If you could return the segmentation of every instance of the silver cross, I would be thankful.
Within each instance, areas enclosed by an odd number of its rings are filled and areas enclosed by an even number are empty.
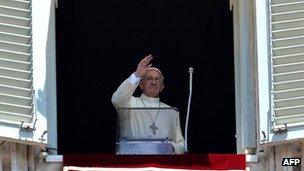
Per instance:
[[[159,128],[155,126],[155,123],[152,123],[152,125],[150,125],[150,129],[152,129],[154,136],[156,134],[156,130]]]

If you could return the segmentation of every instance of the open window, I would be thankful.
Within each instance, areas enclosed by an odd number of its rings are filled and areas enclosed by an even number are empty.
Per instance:
[[[258,84],[259,126],[260,144],[280,142],[298,139],[304,137],[304,53],[304,0],[269,0],[264,3],[256,3],[256,33]]]
[[[23,143],[46,145],[47,144],[52,147],[57,148],[56,129],[56,90],[55,49],[54,2],[51,0],[47,1],[33,0],[1,0],[0,3],[0,131],[0,138],[5,140],[16,141]]]

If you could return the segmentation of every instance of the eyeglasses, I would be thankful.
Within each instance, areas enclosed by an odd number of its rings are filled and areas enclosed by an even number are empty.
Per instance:
[[[163,79],[159,77],[154,78],[152,77],[145,77],[147,78],[143,78],[143,80],[149,83],[152,83],[154,81],[156,83],[162,83],[163,81]]]

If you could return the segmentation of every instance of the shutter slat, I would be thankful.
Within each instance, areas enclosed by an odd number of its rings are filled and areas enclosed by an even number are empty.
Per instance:
[[[279,39],[273,40],[273,46],[276,47],[284,47],[291,46],[295,45],[304,44],[304,36],[300,37],[293,37],[288,39],[288,38],[283,39]]]
[[[1,67],[14,69],[19,70],[29,71],[31,68],[31,63],[29,62],[18,61],[14,60],[4,59],[0,57],[0,69]]]
[[[278,74],[274,74],[274,81],[277,82],[284,82],[288,81],[299,80],[304,79],[304,71],[299,71],[301,72],[294,72],[286,73]]]
[[[13,104],[5,103],[0,102],[0,111],[12,113],[17,113],[27,115],[29,115],[31,111],[32,107],[26,106],[17,105]]]
[[[30,51],[30,45],[22,44],[11,43],[9,42],[0,41],[0,48],[5,50],[18,52],[25,53],[29,53]]]
[[[304,18],[300,18],[300,19],[287,20],[283,21],[273,22],[272,26],[274,30],[281,30],[295,28],[300,28],[304,26]]]
[[[8,77],[0,76],[0,84],[6,85],[9,86],[13,86],[23,88],[31,88],[31,80],[27,80],[21,79],[12,78]]]
[[[22,123],[21,122],[21,121],[28,122],[32,121],[31,120],[31,116],[23,114],[15,113],[8,112],[2,111],[0,111],[0,119],[2,120],[6,120],[18,122]]]
[[[274,84],[274,86],[275,90],[280,91],[290,89],[295,89],[304,87],[304,79],[300,80],[295,80],[283,82],[278,82]]]
[[[7,15],[1,15],[0,13],[0,21],[1,23],[5,23],[7,24],[19,26],[24,27],[29,27],[30,23],[30,20],[27,18],[16,17]]]
[[[302,105],[302,102],[304,98],[304,96],[300,97],[295,97],[287,99],[275,100],[276,108],[283,108],[290,107],[294,107]]]
[[[30,11],[28,10],[15,8],[4,6],[0,6],[0,10],[1,14],[8,15],[10,15],[18,17],[29,18],[30,14]]]
[[[4,59],[8,59],[12,60],[25,62],[30,61],[30,54],[28,53],[23,53],[11,51],[5,50],[0,48],[0,57]]]
[[[0,40],[8,42],[16,43],[21,44],[29,44],[30,42],[30,37],[28,36],[17,35],[1,32],[0,33]]]
[[[0,3],[1,6],[8,6],[14,8],[25,9],[29,9],[30,5],[29,1],[11,0],[1,0]]]
[[[303,104],[304,96],[300,97],[296,97],[295,99],[295,97],[287,99],[275,100],[275,107],[278,108],[283,108],[290,107],[299,106]]]
[[[278,13],[293,11],[297,11],[302,10],[304,9],[304,1],[300,1],[296,2],[291,2],[278,4],[274,4],[271,9],[273,14]]]
[[[293,89],[280,91],[276,91],[275,94],[275,99],[286,99],[291,98],[300,97],[304,96],[304,88],[300,88],[298,89]]]
[[[291,11],[280,13],[272,14],[272,22],[284,21],[289,20],[298,19],[303,18],[304,14],[304,10],[300,10],[298,11]]]
[[[0,102],[10,103],[12,104],[24,106],[28,106],[31,107],[31,102],[32,104],[31,98],[27,97],[19,96],[15,96],[13,95],[0,93]]]
[[[12,78],[17,78],[21,79],[30,80],[31,74],[31,72],[30,71],[14,70],[15,69],[1,68],[0,66],[0,70],[1,76],[4,76]]]
[[[304,27],[299,27],[301,28],[293,28],[281,30],[276,31],[272,31],[273,40],[274,39],[288,38],[291,37],[299,37],[303,36],[304,32]]]
[[[279,124],[283,124],[287,123],[292,124],[297,123],[299,126],[300,124],[303,125],[304,123],[303,124],[304,120],[304,114],[300,114],[296,115],[288,116],[281,117],[277,117],[276,121],[279,126]]]
[[[275,110],[276,114],[276,116],[280,117],[284,116],[288,115],[286,116],[296,115],[303,114],[304,112],[304,105],[300,105],[302,106],[295,106],[291,107],[279,108]]]
[[[304,70],[304,62],[300,62],[296,63],[292,63],[280,65],[276,65],[272,68],[274,68],[274,73],[280,73],[293,72],[300,71]]]
[[[304,44],[300,44],[302,45],[296,45],[292,46],[284,47],[273,48],[273,54],[274,56],[278,56],[290,54],[296,54],[294,55],[302,53],[304,48]]]
[[[302,2],[304,0],[273,0],[271,1],[273,5],[281,4],[292,3],[298,2]]]
[[[278,65],[292,63],[300,62],[304,62],[304,53],[299,53],[301,54],[292,55],[288,55],[273,57],[273,62]]]
[[[0,85],[0,93],[5,94],[9,94],[18,96],[31,97],[32,93],[31,89],[22,88],[18,87],[9,86],[5,85]]]
[[[29,36],[30,34],[30,28],[28,27],[24,27],[13,25],[8,24],[0,22],[0,32],[2,32],[14,34],[25,36]]]

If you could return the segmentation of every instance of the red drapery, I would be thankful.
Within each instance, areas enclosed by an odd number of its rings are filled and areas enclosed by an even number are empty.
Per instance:
[[[63,156],[63,162],[64,166],[92,167],[113,168],[143,168],[148,167],[165,168],[178,169],[201,170],[245,170],[246,166],[245,155],[227,154],[197,154],[175,155],[125,155],[103,154],[67,154]]]

